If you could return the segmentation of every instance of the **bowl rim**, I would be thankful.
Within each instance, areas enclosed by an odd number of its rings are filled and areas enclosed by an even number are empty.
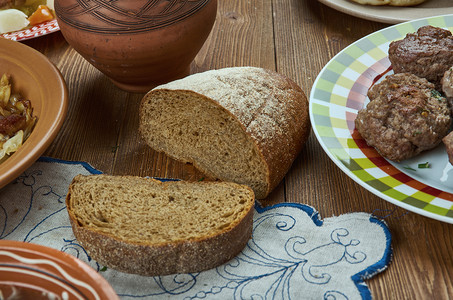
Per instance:
[[[7,59],[15,60],[19,61],[19,58],[27,57],[31,59],[33,64],[33,69],[46,72],[46,81],[52,82],[52,87],[48,86],[40,87],[42,91],[49,92],[56,97],[57,101],[52,102],[52,110],[45,110],[49,107],[44,99],[42,99],[38,119],[35,127],[28,138],[17,151],[0,164],[0,189],[18,177],[41,156],[55,138],[62,126],[66,117],[68,109],[68,91],[65,80],[59,70],[45,55],[31,47],[16,41],[0,38],[0,49],[11,47],[15,49],[14,53],[8,54]],[[40,124],[40,119],[47,119],[46,123],[42,122]],[[32,141],[36,141],[36,145],[31,145]],[[33,108],[33,99],[31,99],[31,104]],[[29,62],[23,64],[32,65]]]
[[[52,277],[68,284],[80,292],[82,289],[91,294],[93,299],[110,299],[114,300],[119,298],[114,289],[106,279],[94,269],[90,266],[76,257],[60,250],[39,244],[22,241],[8,240],[0,240],[0,266],[6,266],[9,270],[20,269],[23,273],[24,265],[29,268],[30,274],[39,273],[45,273]],[[33,287],[39,286],[39,281],[32,283]]]

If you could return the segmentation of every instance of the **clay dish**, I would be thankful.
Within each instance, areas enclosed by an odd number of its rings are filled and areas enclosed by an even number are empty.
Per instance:
[[[44,55],[32,48],[21,43],[1,38],[0,39],[0,76],[5,73],[10,75],[13,91],[19,93],[30,101],[33,108],[33,115],[37,117],[37,122],[31,134],[19,149],[4,161],[0,163],[0,188],[4,186],[16,178],[37,160],[52,142],[56,136],[62,125],[67,112],[68,96],[66,84],[60,72]]]
[[[3,295],[4,299],[31,299],[35,300],[44,299],[101,299],[118,300],[119,298],[113,289],[103,277],[88,265],[71,255],[53,248],[31,243],[15,241],[0,240],[0,289]]]
[[[215,20],[217,9],[217,0],[169,0],[135,1],[126,0],[110,1],[70,0],[55,0],[54,4],[57,20],[61,31],[67,42],[90,63],[107,76],[120,88],[127,91],[143,93],[160,84],[187,76],[189,72],[191,63],[209,35]]]

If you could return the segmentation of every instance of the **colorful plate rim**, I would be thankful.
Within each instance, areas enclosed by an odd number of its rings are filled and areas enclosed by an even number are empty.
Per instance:
[[[374,150],[360,142],[354,134],[354,121],[358,110],[362,108],[368,89],[376,78],[387,71],[390,65],[387,55],[388,45],[391,41],[403,38],[407,33],[414,32],[421,26],[430,25],[446,28],[453,30],[453,14],[420,19],[391,26],[371,34],[357,41],[344,49],[328,62],[318,75],[313,85],[310,95],[310,118],[315,135],[325,152],[340,169],[357,183],[377,196],[391,203],[418,214],[449,223],[453,223],[453,194],[426,185],[416,180],[404,172],[396,168]]]
[[[22,41],[43,36],[60,30],[59,26],[56,19],[42,23],[29,28],[13,32],[1,34],[0,36],[4,38],[16,41]]]

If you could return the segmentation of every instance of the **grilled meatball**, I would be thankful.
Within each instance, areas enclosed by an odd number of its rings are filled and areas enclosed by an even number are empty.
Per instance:
[[[414,74],[420,77],[425,78],[436,85],[436,88],[440,90],[441,86],[441,80],[446,70],[453,65],[453,38],[452,33],[448,30],[428,25],[418,29],[416,33],[408,33],[404,39],[396,41],[390,43],[389,48],[389,59],[393,67],[394,73],[402,73],[406,72]]]
[[[394,161],[400,161],[414,156],[423,151],[431,149],[440,143],[443,137],[447,135],[451,123],[450,114],[446,99],[434,89],[434,85],[423,78],[407,73],[388,75],[384,80],[371,88],[368,93],[371,102],[363,109],[359,111],[355,123],[356,128],[369,145],[374,147],[383,156]]]

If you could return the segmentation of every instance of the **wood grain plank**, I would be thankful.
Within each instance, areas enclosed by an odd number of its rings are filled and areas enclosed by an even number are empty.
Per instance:
[[[117,138],[117,125],[114,121],[123,111],[123,99],[124,93],[114,88],[112,83],[101,73],[91,65],[67,44],[60,32],[51,35],[28,41],[28,45],[43,53],[55,64],[62,74],[67,84],[69,99],[68,113],[62,128],[54,141],[43,155],[69,160],[84,161],[105,172],[112,171],[114,153],[110,150]]]
[[[270,0],[256,1],[231,1],[219,0],[217,18],[210,36],[196,58],[192,67],[192,72],[198,72],[210,69],[214,69],[227,67],[250,66],[254,66],[266,68],[274,70],[275,66],[272,18],[272,4]]]

